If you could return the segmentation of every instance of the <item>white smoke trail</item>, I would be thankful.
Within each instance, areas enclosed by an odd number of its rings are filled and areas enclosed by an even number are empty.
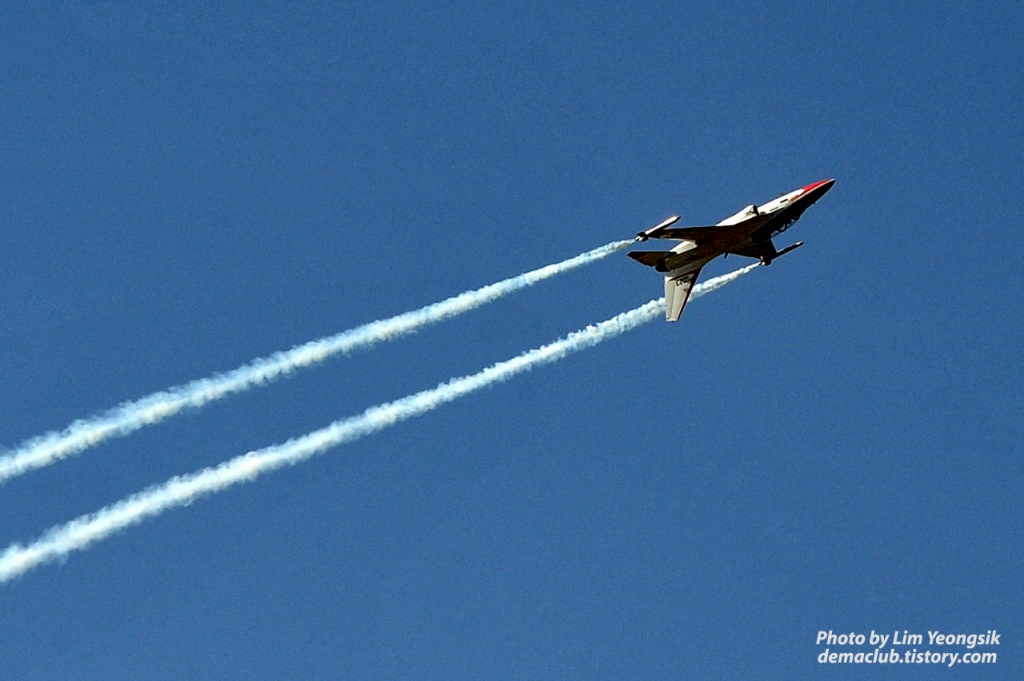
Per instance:
[[[188,504],[202,497],[254,479],[262,474],[303,461],[330,448],[358,439],[410,418],[424,414],[442,405],[494,383],[504,381],[533,367],[557,361],[567,355],[615,337],[663,314],[663,298],[570,334],[563,338],[487,368],[473,375],[453,379],[434,388],[368,409],[361,415],[337,421],[324,428],[280,444],[249,452],[216,466],[173,478],[97,511],[51,529],[30,545],[11,544],[0,556],[0,582],[6,582],[44,563],[65,558],[69,554],[171,508]],[[690,298],[697,298],[734,280],[758,266],[754,264],[696,286]]]
[[[376,321],[259,359],[232,371],[197,380],[124,403],[99,415],[76,421],[62,431],[54,431],[32,438],[0,458],[0,483],[35,469],[43,467],[115,437],[124,436],[145,426],[157,423],[187,408],[199,408],[210,402],[274,380],[301,368],[321,362],[332,356],[408,334],[426,326],[469,311],[516,291],[554,276],[596,261],[630,245],[634,241],[617,241],[561,262],[553,264],[387,319]]]

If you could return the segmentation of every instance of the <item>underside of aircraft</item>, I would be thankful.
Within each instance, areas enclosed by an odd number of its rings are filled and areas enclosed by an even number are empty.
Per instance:
[[[719,256],[735,255],[757,259],[765,265],[803,245],[802,240],[778,251],[771,238],[784,232],[801,217],[804,211],[832,188],[834,178],[814,183],[785,194],[760,206],[750,205],[716,225],[684,227],[673,227],[679,218],[674,216],[637,235],[637,241],[646,241],[651,238],[679,241],[678,245],[667,251],[632,251],[627,254],[635,260],[665,274],[666,321],[678,321],[702,268],[709,261]]]

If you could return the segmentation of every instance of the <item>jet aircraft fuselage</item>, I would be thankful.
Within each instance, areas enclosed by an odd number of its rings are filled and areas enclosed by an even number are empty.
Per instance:
[[[715,225],[677,228],[672,226],[680,219],[676,215],[637,235],[637,241],[646,241],[651,238],[675,240],[681,242],[669,251],[635,251],[628,253],[630,257],[665,274],[666,316],[667,321],[677,321],[703,266],[718,256],[732,254],[759,259],[764,265],[804,244],[799,241],[779,252],[775,248],[771,238],[782,233],[801,217],[804,211],[831,189],[836,180],[827,179],[803,187],[783,195],[760,206],[750,205]]]

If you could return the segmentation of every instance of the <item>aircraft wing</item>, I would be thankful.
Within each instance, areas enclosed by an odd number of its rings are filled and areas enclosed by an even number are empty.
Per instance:
[[[734,224],[722,225],[680,227],[672,227],[673,221],[667,221],[637,235],[639,241],[645,241],[650,238],[684,241],[693,241],[699,244],[718,241],[726,234],[734,233],[737,229],[744,230],[752,230],[769,220],[770,216],[759,214],[755,214],[750,217]]]
[[[665,305],[666,321],[673,322],[678,320],[689,298],[701,270],[698,269],[674,278],[665,277]]]
[[[790,252],[803,245],[804,241],[797,242],[779,251],[776,250],[772,241],[768,240],[755,244],[748,241],[743,243],[738,246],[731,247],[726,253],[733,254],[754,258],[761,260],[762,264],[768,265],[774,260]]]
[[[770,262],[779,254],[776,250],[772,241],[768,240],[755,244],[749,241],[744,242],[740,245],[729,248],[727,253],[761,260]]]
[[[644,239],[649,238],[675,240],[687,240],[699,243],[716,238],[717,235],[721,234],[723,228],[719,226],[696,226],[676,228],[669,227],[652,230],[638,234]]]

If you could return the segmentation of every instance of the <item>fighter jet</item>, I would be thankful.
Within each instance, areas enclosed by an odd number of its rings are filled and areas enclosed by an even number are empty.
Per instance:
[[[653,227],[638,234],[635,240],[643,242],[651,238],[673,240],[681,242],[669,251],[632,251],[627,254],[639,262],[665,274],[666,321],[678,321],[703,266],[720,255],[737,255],[759,259],[763,265],[768,265],[775,259],[803,245],[801,240],[777,252],[771,238],[782,233],[801,217],[804,211],[831,189],[836,180],[826,179],[787,193],[760,206],[750,205],[713,226],[672,227],[681,218],[673,216]]]

